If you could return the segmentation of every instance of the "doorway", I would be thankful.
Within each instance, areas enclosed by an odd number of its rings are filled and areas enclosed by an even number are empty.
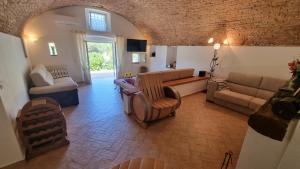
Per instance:
[[[90,71],[92,80],[98,79],[109,78],[114,78],[115,74],[114,57],[114,43],[112,42],[100,42],[88,41],[87,44],[87,49],[89,64]]]

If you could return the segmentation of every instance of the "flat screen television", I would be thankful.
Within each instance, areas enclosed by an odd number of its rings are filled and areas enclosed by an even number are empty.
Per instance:
[[[146,52],[147,40],[130,39],[127,39],[127,51],[130,52]]]

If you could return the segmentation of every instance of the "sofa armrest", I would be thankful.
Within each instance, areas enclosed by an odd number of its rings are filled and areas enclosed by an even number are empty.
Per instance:
[[[206,101],[210,101],[213,102],[214,100],[214,94],[218,89],[218,82],[209,80],[207,83],[207,88]]]
[[[225,89],[229,89],[228,84],[227,86],[227,81],[225,79],[215,78],[216,79],[212,79],[208,80],[207,85],[207,90],[206,101],[209,101],[214,102],[214,94],[217,90],[218,91]]]
[[[164,86],[164,92],[166,97],[176,99],[178,100],[178,103],[176,107],[179,107],[181,103],[181,97],[178,91],[176,90],[172,87],[168,86]]]

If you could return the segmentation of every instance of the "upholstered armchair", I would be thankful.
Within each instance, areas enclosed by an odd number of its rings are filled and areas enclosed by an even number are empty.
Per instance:
[[[147,127],[149,122],[164,118],[168,116],[175,116],[175,110],[180,106],[181,102],[181,98],[178,92],[173,88],[168,86],[164,86],[161,79],[159,75],[150,73],[143,73],[138,75],[136,84],[139,90],[139,92],[135,94],[132,98],[132,109],[137,121],[145,127]]]

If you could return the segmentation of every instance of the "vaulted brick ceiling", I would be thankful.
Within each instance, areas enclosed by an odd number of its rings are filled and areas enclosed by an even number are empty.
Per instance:
[[[17,35],[21,34],[24,23],[32,16],[38,15],[45,11],[62,7],[74,5],[85,5],[97,7],[101,7],[114,12],[124,17],[137,26],[144,35],[153,41],[153,44],[174,45],[207,45],[207,39],[211,36],[220,41],[227,36],[233,45],[254,45],[263,46],[272,45],[289,46],[300,45],[300,0],[0,0],[0,31],[11,34]]]

